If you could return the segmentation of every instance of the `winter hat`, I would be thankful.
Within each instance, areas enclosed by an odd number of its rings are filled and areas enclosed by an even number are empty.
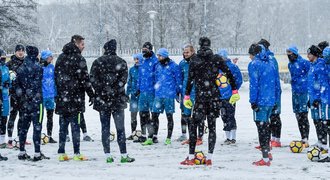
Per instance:
[[[327,47],[329,46],[329,42],[327,41],[323,41],[319,43],[318,46],[321,50],[322,51]]]
[[[143,57],[142,53],[138,53],[133,55],[133,59],[135,59],[142,60],[143,58]]]
[[[150,50],[151,52],[153,48],[153,46],[150,42],[146,42],[143,44],[143,48],[146,48]]]
[[[45,50],[41,52],[41,57],[43,60],[47,60],[47,58],[53,56],[52,52],[49,50]]]
[[[221,49],[220,51],[219,49],[218,55],[219,55],[225,59],[228,59],[228,53],[226,49]]]
[[[257,44],[252,44],[249,48],[248,53],[254,56],[261,52],[262,50],[261,46],[260,46]]]
[[[28,56],[37,57],[39,53],[39,51],[37,47],[33,46],[26,46],[26,51]]]
[[[115,52],[117,47],[117,44],[115,39],[111,39],[111,40],[105,43],[103,47],[107,53],[107,51],[111,52]]]
[[[24,46],[19,44],[20,45],[16,45],[15,50],[15,52],[20,51],[20,50],[25,51],[25,50]]]
[[[326,58],[330,58],[330,47],[326,47],[323,51],[323,57]]]
[[[314,45],[312,45],[307,51],[307,53],[311,54],[315,56],[320,57],[321,53],[322,55],[321,49]]]
[[[262,39],[257,43],[262,45],[267,49],[268,49],[270,45],[270,43],[266,40],[264,39]]]
[[[211,42],[209,38],[205,37],[201,37],[199,40],[199,43],[200,47],[210,47],[211,46]]]
[[[298,48],[294,45],[292,45],[286,50],[292,52],[294,54],[298,55]]]
[[[168,58],[169,54],[167,49],[165,48],[160,48],[157,53],[157,55],[159,55],[165,58]]]

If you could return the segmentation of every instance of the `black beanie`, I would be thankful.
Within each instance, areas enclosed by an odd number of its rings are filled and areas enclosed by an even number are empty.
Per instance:
[[[320,48],[314,45],[312,45],[307,51],[307,53],[309,53],[315,56],[320,57],[322,53]]]
[[[143,44],[143,48],[146,48],[150,50],[151,52],[153,48],[153,46],[150,42],[146,42]]]
[[[211,46],[211,42],[209,38],[205,37],[201,37],[199,40],[199,43],[200,47],[210,47]]]
[[[103,47],[107,53],[107,51],[110,52],[116,52],[117,44],[115,39],[111,39],[111,40],[105,43]]]
[[[20,50],[25,51],[25,50],[24,46],[19,44],[20,45],[16,45],[15,50],[15,52],[20,51]]]
[[[6,56],[6,52],[4,50],[0,49],[0,57],[2,57]]]
[[[248,53],[254,56],[261,52],[262,50],[262,48],[257,44],[252,44],[249,48]]]
[[[37,57],[39,53],[39,51],[37,47],[33,46],[26,46],[26,51],[28,56]]]
[[[321,50],[323,52],[324,49],[329,46],[329,42],[327,41],[323,41],[319,43],[318,46]]]
[[[268,49],[270,45],[270,44],[266,39],[262,39],[257,43],[262,45],[267,49]]]

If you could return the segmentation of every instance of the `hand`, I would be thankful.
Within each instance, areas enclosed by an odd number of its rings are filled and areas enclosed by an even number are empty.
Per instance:
[[[260,111],[259,110],[259,108],[257,104],[253,103],[251,105],[251,109],[256,112]]]
[[[318,108],[320,104],[320,101],[318,100],[314,100],[312,105],[313,105],[314,108]]]
[[[94,97],[90,97],[89,100],[89,106],[92,106],[94,103]]]
[[[181,101],[181,94],[179,93],[178,92],[176,96],[176,100],[179,104]]]
[[[240,98],[240,95],[239,95],[237,90],[233,90],[232,92],[232,96],[230,97],[229,104],[230,102],[233,106]]]
[[[190,96],[186,95],[185,95],[184,100],[184,106],[188,109],[192,109],[193,104],[191,100],[190,101]]]
[[[140,95],[140,90],[138,90],[134,93],[134,97],[135,95],[136,97]]]

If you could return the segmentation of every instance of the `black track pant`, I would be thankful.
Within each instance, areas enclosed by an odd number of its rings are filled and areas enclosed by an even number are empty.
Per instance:
[[[270,120],[271,124],[270,123],[271,135],[272,137],[279,138],[281,137],[281,131],[282,125],[280,117],[280,114],[273,114],[270,116]]]
[[[51,137],[52,136],[53,124],[53,116],[54,110],[47,110],[47,135]]]
[[[150,122],[150,115],[149,111],[142,111],[140,113],[139,111],[140,118],[140,120],[142,135],[146,136],[144,135],[146,135],[147,127],[149,132],[150,125],[149,127]]]
[[[86,122],[84,116],[84,115],[82,112],[80,115],[80,128],[83,133],[87,133],[87,127]],[[68,128],[67,130],[67,136],[69,133]]]
[[[159,117],[160,113],[152,113],[151,127],[152,127],[151,131],[149,133],[148,137],[151,138],[158,135],[159,127]],[[174,126],[173,115],[174,114],[168,113],[166,115],[168,122],[167,127],[168,131],[167,138],[171,138],[172,136]]]
[[[296,113],[296,117],[298,124],[299,130],[301,135],[301,139],[309,139],[310,124],[309,123],[308,116],[308,112],[305,112],[301,113]]]
[[[187,133],[187,129],[189,125],[188,126],[190,116],[189,116],[182,114],[181,117],[181,128],[182,134],[186,134]]]
[[[131,112],[131,131],[132,133],[136,130],[137,126],[137,116],[138,112]]]
[[[204,134],[205,121],[203,120],[202,122],[198,123],[197,127],[198,133],[198,138],[202,138]],[[186,122],[186,123],[188,127],[188,131],[190,131],[190,126],[192,119],[191,117],[186,115],[182,115],[182,119],[181,120]],[[182,133],[186,133],[186,130],[183,131],[182,129]],[[182,128],[184,127],[182,126],[181,126]]]
[[[258,131],[259,143],[261,147],[262,155],[263,158],[268,158],[268,155],[270,151],[270,145],[269,143],[271,134],[270,127],[270,123],[268,122],[256,122],[257,129]]]
[[[318,121],[314,121],[314,123],[316,130],[318,141],[324,145],[328,144],[327,143],[327,121],[324,121],[320,120]]]
[[[1,116],[0,119],[0,135],[5,135],[6,134],[6,130],[7,116]]]

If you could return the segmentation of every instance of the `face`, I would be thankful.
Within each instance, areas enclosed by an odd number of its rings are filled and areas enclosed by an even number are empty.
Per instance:
[[[142,52],[148,52],[151,51],[147,48],[142,48]]]
[[[84,40],[80,40],[82,41],[75,43],[78,48],[79,48],[81,52],[83,51],[85,47]]]
[[[285,52],[288,54],[286,55],[290,55],[294,54],[290,51]]]
[[[50,63],[53,61],[53,56],[51,56],[47,58],[47,62]]]
[[[310,62],[313,62],[318,58],[310,53],[308,53],[307,55],[307,59],[308,58]]]
[[[157,55],[159,61],[161,61],[165,59],[165,58],[159,55]]]
[[[249,53],[249,57],[252,61],[254,57],[254,56],[250,54]]]
[[[134,61],[135,64],[138,64],[139,63],[139,59],[137,58],[135,58]]]
[[[25,58],[24,57],[25,52],[22,50],[18,50],[20,51],[16,51],[15,54],[17,58],[21,59]]]
[[[194,52],[190,49],[192,48],[185,48],[183,54],[185,59],[186,58],[187,59],[191,57],[193,54]]]

